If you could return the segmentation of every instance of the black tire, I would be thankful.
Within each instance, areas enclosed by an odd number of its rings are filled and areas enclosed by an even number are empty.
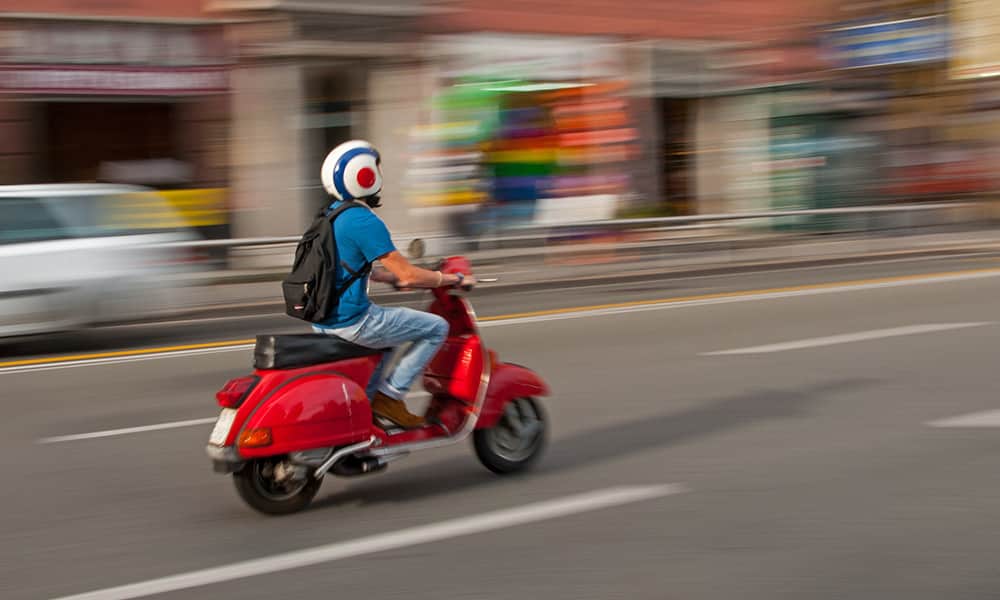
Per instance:
[[[512,474],[529,468],[535,464],[540,457],[546,444],[548,421],[540,402],[533,398],[519,398],[512,401],[498,423],[492,428],[475,430],[473,436],[475,452],[481,463],[492,472],[499,474]],[[515,426],[514,420],[519,421],[520,427]]]
[[[268,467],[273,470],[275,465],[282,462],[283,458],[252,459],[239,471],[233,474],[234,484],[238,494],[251,508],[268,515],[286,515],[301,511],[309,505],[321,486],[322,480],[312,477],[311,470],[305,481],[293,481],[286,484],[280,484],[267,476]]]

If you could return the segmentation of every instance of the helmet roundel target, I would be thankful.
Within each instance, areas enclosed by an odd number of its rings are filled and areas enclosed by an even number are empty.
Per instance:
[[[330,152],[323,164],[321,177],[324,188],[331,195],[340,200],[348,201],[361,199],[377,195],[382,189],[382,175],[380,169],[380,158],[378,152],[370,143],[363,141],[351,141],[340,145]]]

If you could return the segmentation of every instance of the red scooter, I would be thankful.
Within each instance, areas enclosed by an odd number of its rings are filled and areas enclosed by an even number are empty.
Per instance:
[[[325,475],[356,476],[384,470],[388,463],[414,452],[459,443],[472,434],[475,451],[482,464],[498,475],[521,471],[537,460],[546,440],[547,420],[538,398],[549,394],[548,386],[537,374],[521,366],[501,362],[494,351],[485,348],[474,312],[465,297],[446,288],[437,288],[429,311],[445,318],[450,326],[449,338],[424,372],[424,389],[432,395],[426,416],[429,425],[415,430],[384,428],[374,424],[365,388],[385,350],[375,350],[322,334],[257,336],[254,374],[229,381],[215,396],[222,410],[206,448],[217,472],[232,474],[238,494],[251,507],[266,514],[288,514],[304,509],[315,496]],[[443,273],[472,273],[467,259],[452,256],[440,264]]]

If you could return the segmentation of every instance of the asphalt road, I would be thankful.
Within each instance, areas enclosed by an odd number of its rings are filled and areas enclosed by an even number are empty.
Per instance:
[[[568,290],[543,290],[481,303],[481,315],[536,314],[491,322],[483,332],[504,358],[534,367],[550,381],[551,445],[536,471],[522,477],[497,478],[479,465],[467,445],[430,451],[391,465],[387,473],[360,479],[327,479],[312,510],[287,518],[263,518],[243,507],[225,477],[212,473],[203,451],[210,423],[57,443],[38,443],[44,438],[210,418],[217,412],[211,395],[224,381],[247,370],[249,350],[154,356],[138,361],[0,369],[6,417],[0,424],[0,464],[4,478],[0,517],[0,598],[56,598],[261,558],[262,575],[235,568],[222,581],[183,589],[167,586],[161,598],[366,598],[559,599],[994,598],[1000,596],[999,537],[992,526],[1000,519],[1000,434],[996,415],[972,416],[969,427],[933,427],[941,419],[999,409],[993,377],[1000,334],[1000,264],[988,258],[906,262]],[[241,338],[262,328],[295,328],[279,316],[126,328],[17,343],[6,348],[8,362],[26,357]],[[543,310],[687,297],[688,303],[616,306],[577,312]],[[360,550],[377,533],[393,542],[384,549]],[[325,557],[307,565],[296,551],[318,548]],[[454,531],[456,517],[479,528],[469,534]],[[503,511],[521,507],[521,521]]]

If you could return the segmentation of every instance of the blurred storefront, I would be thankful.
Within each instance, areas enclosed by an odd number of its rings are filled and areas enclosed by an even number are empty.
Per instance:
[[[609,1],[578,3],[572,0],[524,1],[508,6],[484,0],[457,0],[454,10],[434,20],[444,30],[465,37],[470,47],[478,42],[482,50],[469,49],[488,68],[491,63],[508,69],[494,69],[497,79],[512,79],[517,86],[558,83],[564,85],[593,84],[575,73],[561,80],[541,71],[527,75],[509,68],[519,61],[533,66],[553,63],[554,48],[579,46],[576,60],[603,64],[612,70],[606,83],[624,85],[594,105],[615,108],[609,113],[586,118],[595,124],[606,120],[609,132],[620,127],[631,135],[603,140],[622,146],[615,160],[586,166],[588,175],[580,180],[607,186],[615,191],[594,191],[594,196],[606,195],[615,199],[595,210],[585,195],[563,205],[557,216],[564,221],[601,218],[605,213],[620,217],[672,215],[755,207],[766,202],[767,187],[750,171],[754,163],[767,163],[769,117],[765,102],[754,96],[775,82],[746,75],[748,61],[739,52],[763,49],[810,37],[802,24],[818,22],[829,9],[826,3],[804,3],[788,0],[754,3],[730,0],[707,4],[650,1],[641,7]],[[494,172],[481,142],[470,137],[465,152],[454,152],[455,157],[466,157],[475,163],[449,164],[435,157],[462,128],[440,128],[442,123],[458,124],[460,119],[442,121],[439,111],[415,144],[426,153],[418,159],[413,183],[420,206],[455,203],[505,205],[513,207],[501,186],[479,184]],[[519,184],[557,181],[567,175],[558,150],[552,163],[539,151],[535,171],[523,170],[537,179],[518,179]],[[535,200],[524,201],[511,223],[546,220],[526,207],[547,205],[555,192],[537,187],[522,191]],[[511,109],[508,98],[483,89],[480,103],[512,118],[529,113]],[[441,77],[444,98],[467,93],[471,81],[449,81]],[[544,114],[548,107],[540,100],[531,105]],[[538,39],[549,39],[550,48],[542,51]],[[425,195],[421,185],[438,191]],[[437,145],[427,150],[436,134]],[[518,96],[531,104],[529,94]],[[622,115],[614,113],[623,101]],[[483,133],[466,131],[471,137]],[[486,136],[490,148],[494,137]]]
[[[831,83],[832,89],[855,89],[883,97],[882,105],[874,117],[865,123],[866,132],[878,139],[879,151],[871,156],[878,164],[878,184],[871,189],[870,202],[955,199],[987,193],[994,187],[988,147],[997,141],[996,131],[982,112],[990,65],[986,57],[991,42],[995,44],[997,37],[983,34],[995,24],[995,3],[964,0],[947,5],[940,2],[911,0],[886,3],[873,12],[853,15],[854,19],[833,25],[823,34],[826,47],[838,71]]]
[[[306,224],[329,200],[320,184],[319,169],[327,153],[338,144],[353,138],[369,138],[382,152],[384,177],[383,206],[380,213],[394,231],[404,234],[416,228],[401,198],[401,179],[407,163],[407,134],[417,120],[423,84],[423,66],[415,21],[426,9],[418,0],[378,0],[350,6],[316,0],[276,1],[263,4],[249,0],[217,0],[206,2],[211,13],[230,20],[226,33],[238,48],[239,62],[232,75],[232,131],[230,151],[237,235],[244,236],[296,235]]]
[[[0,19],[0,118],[0,184],[99,182],[140,184],[166,190],[207,190],[202,194],[190,192],[176,203],[186,221],[178,224],[199,227],[211,236],[226,235],[227,208],[221,191],[227,184],[226,155],[230,56],[221,26],[202,20],[179,22],[151,19],[140,23],[118,20],[114,17],[81,19],[73,14]]]
[[[989,0],[955,0],[949,4],[949,19],[952,35],[952,50],[949,67],[949,73],[952,85],[964,91],[964,101],[960,104],[952,117],[951,137],[965,145],[972,161],[966,163],[965,168],[951,170],[952,178],[960,177],[971,170],[974,174],[973,183],[977,192],[996,202],[1000,199],[997,195],[1000,169],[1000,3]]]
[[[721,85],[743,66],[715,67],[723,51],[755,39],[755,48],[798,35],[820,9],[790,0],[752,5],[734,0],[707,7],[656,1],[637,13],[633,7],[609,1],[578,5],[569,0],[520,2],[505,8],[484,0],[378,0],[348,7],[319,0],[210,0],[207,9],[232,21],[226,30],[239,49],[239,65],[232,73],[233,111],[231,158],[239,235],[294,234],[325,200],[315,173],[329,147],[352,137],[366,137],[381,147],[386,178],[382,214],[397,233],[486,231],[522,224],[722,210],[734,196],[747,207],[764,201],[765,190],[744,171],[726,165],[727,178],[717,176],[726,157],[737,156],[748,166],[768,145],[766,107],[744,87]],[[713,116],[718,109],[733,115],[739,127],[723,132]],[[751,201],[738,192],[758,187]],[[741,148],[730,150],[730,139],[740,139]],[[742,119],[744,105],[755,116]]]
[[[408,197],[417,214],[429,212],[450,216],[453,229],[470,235],[528,223],[553,223],[585,218],[612,218],[630,188],[629,174],[638,135],[631,118],[626,93],[630,84],[619,48],[599,38],[549,37],[483,34],[436,37],[431,43],[437,86],[424,124],[414,129],[413,163],[408,175]]]
[[[454,229],[469,234],[527,223],[540,224],[625,217],[677,215],[736,210],[765,210],[772,206],[770,173],[772,128],[782,126],[771,114],[784,91],[820,81],[818,73],[825,67],[815,46],[776,52],[753,45],[702,41],[625,41],[604,37],[469,34],[438,38],[433,47],[437,74],[437,91],[424,123],[414,134],[414,160],[408,181],[409,199],[420,210],[452,215]]]
[[[813,88],[784,90],[772,96],[770,104],[770,138],[768,146],[769,160],[766,172],[769,180],[769,201],[766,208],[772,210],[821,209],[866,204],[875,201],[873,194],[880,175],[876,158],[882,149],[880,138],[864,127],[865,120],[881,112],[882,96],[865,97],[843,91],[833,91]],[[773,224],[780,228],[831,230],[844,227],[851,219],[815,217],[789,217],[776,220]]]
[[[656,177],[651,197],[657,200],[642,207],[636,216],[673,216],[726,211],[731,209],[732,196],[730,186],[738,174],[734,164],[735,141],[753,138],[756,145],[762,144],[761,131],[753,131],[761,116],[751,114],[754,99],[746,95],[745,76],[741,69],[727,65],[727,59],[740,44],[703,41],[659,41],[649,47],[650,82],[647,93],[651,99],[652,126],[647,131],[654,145]],[[745,203],[748,196],[740,196]]]
[[[476,233],[529,223],[542,224],[627,217],[675,215],[767,208],[769,186],[751,166],[768,163],[771,91],[803,71],[819,69],[815,47],[802,58],[771,57],[766,75],[747,69],[746,44],[703,41],[628,41],[607,37],[470,34],[438,37],[433,44],[438,88],[422,125],[415,131],[413,165],[407,181],[410,201],[419,211],[450,214],[453,232]]]
[[[782,42],[772,41],[757,43],[712,42],[692,43],[663,42],[653,46],[651,94],[655,97],[660,126],[658,132],[662,162],[658,214],[722,213],[830,206],[846,201],[847,182],[860,183],[854,152],[867,144],[844,127],[858,107],[848,107],[843,94],[833,94],[825,87],[829,66],[814,41],[791,37]]]

